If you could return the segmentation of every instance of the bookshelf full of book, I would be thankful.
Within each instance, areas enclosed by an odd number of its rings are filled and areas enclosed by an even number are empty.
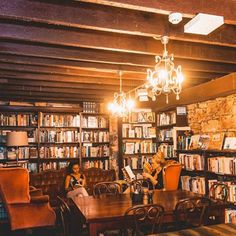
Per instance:
[[[38,112],[26,112],[4,111],[0,111],[0,166],[4,166],[6,165],[10,166],[21,165],[27,168],[31,169],[36,166],[34,158],[37,158],[38,154],[37,153],[37,144],[38,122]],[[12,147],[6,147],[6,141],[7,133],[14,131],[23,131],[27,132],[29,146],[25,147],[18,147],[20,148]],[[18,153],[18,159],[17,156],[17,151]]]
[[[105,169],[109,169],[109,152],[110,148],[109,143],[109,116],[105,114],[93,113],[82,113],[74,109],[74,110],[45,109],[39,110],[21,108],[13,111],[13,107],[8,107],[0,111],[0,166],[20,165],[27,168],[32,172],[43,171],[49,169],[59,169],[68,165],[70,161],[78,160],[83,168],[98,167]],[[7,133],[12,131],[27,131],[29,145],[25,147],[14,148],[6,147],[6,137]],[[15,157],[18,150],[18,158]]]
[[[187,118],[186,107],[176,107],[175,109],[166,111],[158,112],[157,115],[157,123],[156,121],[157,127],[157,146],[164,154],[164,158],[169,159],[176,158],[176,155],[175,150],[178,149],[185,149],[186,146],[188,142],[186,132],[190,130],[190,129],[187,125]]]
[[[139,170],[143,169],[143,163],[152,157],[157,151],[156,146],[156,124],[155,113],[148,109],[137,109],[131,112],[128,116],[123,118],[121,123],[122,129],[122,139],[121,137],[122,145],[122,158],[123,162],[122,165],[125,166],[129,165],[132,170]]]
[[[236,220],[236,159],[236,150],[211,150],[195,149],[193,150],[178,150],[179,161],[183,166],[183,170],[181,174],[181,185],[183,190],[191,191],[211,197],[213,197],[210,190],[213,184],[218,183],[222,183],[228,186],[229,193],[227,197],[228,207],[225,212],[225,219],[227,223],[231,222]],[[216,194],[217,198],[221,199],[222,195],[220,193]]]
[[[81,158],[82,164],[84,168],[96,167],[104,169],[109,169],[110,144],[109,138],[109,117],[107,114],[91,113],[81,113],[81,130],[80,128],[81,136],[80,144],[81,146]]]

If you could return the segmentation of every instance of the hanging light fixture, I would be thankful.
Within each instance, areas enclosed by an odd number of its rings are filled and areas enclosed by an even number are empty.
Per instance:
[[[109,103],[108,105],[108,109],[114,116],[121,117],[127,116],[130,111],[134,108],[135,104],[133,100],[131,98],[129,93],[129,97],[128,101],[126,98],[126,94],[122,91],[122,80],[121,75],[122,77],[122,73],[123,72],[119,71],[120,88],[119,92],[114,93],[114,98],[113,102]]]
[[[161,56],[156,56],[155,58],[156,64],[154,70],[148,69],[147,72],[147,87],[151,89],[152,99],[154,101],[156,100],[156,96],[160,95],[161,94],[165,94],[166,96],[166,103],[168,103],[168,95],[172,92],[176,95],[176,99],[179,100],[179,94],[181,93],[182,87],[182,83],[184,79],[182,72],[181,66],[179,65],[176,69],[174,63],[174,58],[173,54],[169,55],[168,56],[167,45],[169,40],[169,36],[163,36],[162,38],[161,36],[161,41],[164,46],[163,55]]]

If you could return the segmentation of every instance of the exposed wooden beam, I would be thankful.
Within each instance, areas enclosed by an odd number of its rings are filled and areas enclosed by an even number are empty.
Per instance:
[[[75,0],[82,2],[87,2],[112,6],[137,10],[140,11],[151,12],[161,14],[165,14],[167,15],[172,12],[179,12],[183,13],[185,17],[191,18],[198,13],[203,13],[217,15],[224,16],[225,22],[228,24],[236,24],[236,18],[235,14],[236,8],[236,1],[212,0],[208,0],[207,2],[204,0],[179,1],[175,1],[157,0],[159,1],[151,0],[147,0],[143,1],[137,0]]]
[[[229,46],[234,47],[236,44],[236,39],[233,37],[236,33],[236,28],[227,25],[207,37],[188,34],[184,34],[183,29],[184,22],[174,27],[169,23],[166,16],[149,13],[145,13],[128,9],[116,8],[108,6],[90,5],[82,3],[81,2],[77,4],[67,2],[66,4],[59,4],[43,2],[20,0],[10,0],[12,1],[2,0],[2,7],[0,13],[0,18],[5,19],[13,19],[50,24],[88,29],[105,31],[138,35],[153,37],[168,34],[172,39],[218,45]]]
[[[60,75],[54,75],[46,74],[21,72],[9,71],[4,71],[0,70],[0,77],[9,78],[20,78],[22,79],[29,80],[29,85],[31,80],[49,81],[62,82],[82,83],[93,84],[97,84],[103,86],[104,84],[111,85],[119,85],[119,79],[117,78],[99,78],[95,77],[79,76],[74,76],[66,75],[68,76]],[[132,86],[134,87],[139,85],[143,83],[143,81],[137,81],[123,80],[124,87],[127,86]]]
[[[124,75],[128,72],[146,73],[147,68],[152,67],[153,64],[148,67],[144,67],[136,66],[110,64],[91,62],[78,61],[72,60],[68,60],[49,58],[36,57],[28,56],[20,56],[8,54],[0,54],[0,62],[27,65],[51,66],[61,68],[84,69],[90,69],[94,71],[103,71],[107,72],[122,70]],[[180,59],[175,59],[175,65],[182,65],[183,70],[196,71],[208,72],[231,73],[236,71],[236,64],[221,63],[201,61],[190,60]]]
[[[80,31],[49,28],[34,26],[17,25],[4,23],[0,23],[0,39],[15,40],[19,40],[25,42],[43,43],[48,44],[96,49],[112,51],[133,53],[149,55],[153,55],[162,54],[163,46],[160,41],[158,41],[145,37],[106,33],[97,32],[93,32],[86,30],[80,30]],[[202,45],[194,43],[171,41],[168,46],[169,51],[175,54],[176,57],[193,59],[198,60],[216,61],[230,63],[236,63],[236,49],[233,48],[221,47],[210,45]]]
[[[93,84],[91,87],[91,84],[83,83],[83,84],[64,82],[47,81],[37,80],[32,80],[31,82],[30,80],[30,85],[35,86],[43,87],[60,88],[60,87],[65,88],[72,88],[88,90],[87,89],[93,90],[91,89],[98,90],[109,91],[113,91],[115,92],[119,90],[119,86],[111,85],[106,85],[100,86],[102,85]],[[29,85],[29,80],[25,80],[20,78],[4,78],[0,76],[0,84],[23,85]],[[125,87],[125,91],[132,89],[134,87]]]
[[[79,69],[67,68],[63,68],[52,66],[31,65],[18,64],[10,63],[6,63],[0,62],[0,71],[12,71],[26,72],[39,73],[64,75],[85,76],[89,77],[104,78],[112,78],[116,79],[119,77],[118,72],[119,71],[95,71],[91,69],[85,69],[77,68]],[[128,72],[124,72],[122,75],[122,79],[137,80],[142,80],[142,82],[145,78],[145,73],[132,72],[132,73]]]
[[[169,104],[166,104],[165,97],[162,96],[158,97],[157,101],[154,103],[150,102],[145,104],[141,104],[144,106],[148,106],[147,105],[152,107],[159,111],[162,110],[168,109],[175,106],[194,103],[208,100],[216,98],[216,97],[225,96],[236,93],[236,73],[232,73],[221,78],[208,82],[183,90],[180,95],[180,100],[176,100],[174,95],[172,93],[169,97]]]
[[[23,85],[1,84],[1,80],[0,82],[0,91],[3,90],[7,91],[8,90],[24,91],[46,92],[54,93],[71,94],[73,97],[73,94],[78,95],[83,95],[83,94],[92,96],[95,95],[99,95],[102,97],[114,96],[112,91],[87,89],[86,90],[82,89],[70,88],[50,87],[36,86]]]

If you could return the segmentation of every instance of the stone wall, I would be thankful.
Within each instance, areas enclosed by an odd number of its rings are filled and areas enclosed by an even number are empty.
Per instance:
[[[187,106],[188,112],[188,121],[189,125],[195,134],[205,134],[219,132],[224,132],[228,136],[236,136],[236,94],[225,97],[220,97],[213,100],[210,100],[193,104]]]

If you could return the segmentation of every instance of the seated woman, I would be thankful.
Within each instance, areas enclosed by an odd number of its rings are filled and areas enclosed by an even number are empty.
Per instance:
[[[88,194],[85,188],[86,182],[86,180],[84,175],[79,173],[79,164],[76,162],[71,162],[68,167],[68,175],[66,176],[65,183],[65,189],[67,193],[67,197],[70,198],[72,198],[79,195],[82,196],[88,196]]]
[[[163,187],[163,174],[162,172],[163,168],[166,164],[165,157],[164,159],[164,154],[162,151],[158,150],[158,152],[152,157],[151,164],[147,162],[145,163],[144,164],[143,171],[144,171],[142,175],[143,175],[144,178],[148,178],[152,182],[156,189],[162,189]]]

